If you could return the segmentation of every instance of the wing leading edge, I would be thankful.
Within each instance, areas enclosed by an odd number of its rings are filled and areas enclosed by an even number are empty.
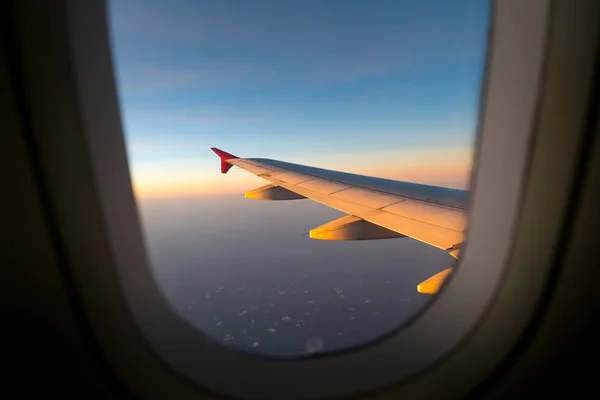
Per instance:
[[[246,193],[246,197],[264,200],[286,200],[308,198],[348,214],[349,215],[311,230],[310,238],[324,240],[368,240],[398,237],[409,237],[445,251],[458,260],[467,224],[466,206],[468,198],[468,191],[377,178],[329,170],[262,158],[240,158],[216,148],[211,148],[221,159],[221,172],[226,174],[233,165],[271,182],[270,184]],[[453,270],[449,268],[418,284],[417,289],[420,293],[435,294]]]

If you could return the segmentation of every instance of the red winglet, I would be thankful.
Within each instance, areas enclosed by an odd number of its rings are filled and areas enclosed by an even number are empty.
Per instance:
[[[217,148],[212,147],[211,150],[217,154],[221,159],[221,173],[225,174],[234,165],[229,163],[228,164],[227,160],[232,159],[236,159],[240,158],[229,153],[223,151]]]

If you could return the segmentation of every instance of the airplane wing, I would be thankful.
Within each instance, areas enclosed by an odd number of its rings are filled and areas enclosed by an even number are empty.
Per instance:
[[[271,182],[265,186],[245,193],[245,197],[263,200],[290,200],[308,198],[348,214],[344,217],[313,229],[309,232],[310,238],[325,240],[364,240],[409,237],[446,251],[455,258],[459,256],[467,221],[466,208],[468,197],[468,191],[398,181],[352,174],[262,158],[240,158],[216,148],[211,148],[221,159],[221,172],[226,174],[233,165]],[[417,290],[422,293],[435,294],[453,269],[449,268],[435,275],[418,285]]]

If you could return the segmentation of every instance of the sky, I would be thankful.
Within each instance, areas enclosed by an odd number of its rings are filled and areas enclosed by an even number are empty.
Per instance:
[[[226,176],[220,173],[219,160],[209,149],[214,146],[241,157],[261,157],[374,176],[466,189],[469,181],[481,83],[484,68],[488,4],[482,0],[448,1],[355,0],[305,1],[161,1],[121,0],[108,3],[114,64],[133,185],[138,198],[206,196],[241,193],[266,184],[261,179],[234,168]]]

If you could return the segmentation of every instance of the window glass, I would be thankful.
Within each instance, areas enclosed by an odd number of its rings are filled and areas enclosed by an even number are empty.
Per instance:
[[[464,199],[468,192],[481,82],[484,70],[489,8],[486,1],[380,1],[166,1],[118,0],[109,3],[112,48],[133,186],[140,211],[153,274],[171,307],[211,339],[231,348],[266,356],[288,357],[353,348],[376,340],[405,324],[436,296],[417,291],[418,284],[457,263],[448,251],[411,238],[340,241],[310,239],[307,231],[348,214],[311,200],[262,201],[244,198],[244,193],[270,183],[237,167],[222,175],[219,158],[209,149],[214,146],[241,157],[258,157],[388,179],[456,189],[452,195]]]

